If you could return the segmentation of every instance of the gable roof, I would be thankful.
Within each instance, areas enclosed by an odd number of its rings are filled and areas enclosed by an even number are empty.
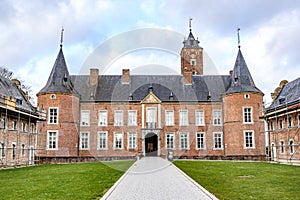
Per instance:
[[[56,92],[65,93],[76,94],[78,93],[74,90],[73,85],[70,79],[70,77],[62,49],[62,46],[61,46],[57,57],[47,82],[44,88],[41,89],[37,95],[41,94],[42,93]]]
[[[231,83],[229,88],[226,92],[226,94],[236,93],[245,92],[252,92],[259,93],[263,94],[255,85],[250,72],[247,66],[243,56],[241,50],[239,49],[235,64],[232,75],[231,79]]]
[[[271,112],[277,109],[283,108],[287,106],[291,106],[295,104],[300,102],[300,78],[298,78],[290,82],[283,86],[283,87],[279,93],[275,98],[271,105],[267,108],[266,113]]]
[[[32,106],[28,99],[27,100],[26,95],[23,90],[19,88],[19,87],[16,83],[9,79],[4,77],[0,76],[0,93],[1,97],[0,100],[0,104],[5,104],[5,103],[4,99],[11,98],[17,99],[16,100],[16,107],[19,111],[20,110],[24,111],[28,113],[35,114],[36,110],[36,108]]]
[[[185,101],[196,102],[200,101],[205,102],[218,102],[222,101],[222,96],[226,91],[230,83],[230,75],[224,75],[207,76],[195,75],[193,77],[193,83],[189,85],[184,84],[184,77],[181,75],[131,75],[130,78],[129,84],[122,84],[122,75],[105,75],[99,76],[99,81],[97,86],[93,86],[89,85],[89,75],[73,75],[71,79],[77,92],[81,97],[81,101],[105,101],[109,102],[124,101],[134,101],[141,102],[149,93],[150,86],[153,94],[163,102],[172,102]]]

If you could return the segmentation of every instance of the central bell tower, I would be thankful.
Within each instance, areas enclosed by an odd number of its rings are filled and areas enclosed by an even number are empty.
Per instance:
[[[184,45],[182,49],[180,54],[181,58],[181,74],[183,74],[186,72],[190,72],[194,75],[203,75],[203,48],[199,46],[200,41],[199,43],[198,39],[195,39],[192,33],[191,22],[192,19],[190,17],[189,24],[189,34],[187,39],[184,39],[183,43]]]

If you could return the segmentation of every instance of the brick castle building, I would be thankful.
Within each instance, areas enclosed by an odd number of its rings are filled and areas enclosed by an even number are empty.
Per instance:
[[[40,112],[30,103],[28,93],[22,90],[21,82],[16,79],[12,79],[6,76],[1,73],[0,78],[0,167],[16,166],[21,165],[30,165],[35,163],[35,153],[39,137],[38,136],[37,129],[38,121],[46,117],[45,114]]]
[[[264,120],[260,118],[263,108],[263,94],[255,85],[239,47],[233,71],[227,75],[203,75],[203,48],[199,46],[199,41],[195,39],[190,28],[189,36],[184,40],[181,52],[181,75],[131,75],[129,69],[123,69],[122,75],[102,75],[97,68],[90,69],[90,75],[70,75],[66,63],[61,45],[59,52],[46,84],[38,93],[38,107],[47,111],[47,120],[40,123],[41,140],[38,155],[43,162],[62,162],[84,160],[98,160],[133,158],[138,155],[147,156],[166,156],[171,151],[175,158],[230,159],[241,159],[264,160],[265,154]]]
[[[300,103],[299,95],[300,93],[300,78],[298,78],[289,83],[285,80],[281,81],[279,87],[277,87],[272,95],[273,101],[271,105],[266,109],[265,115],[265,119],[268,124],[268,129],[270,152],[270,156],[272,161],[288,163],[300,163],[300,154],[299,147],[300,141],[299,137],[300,129],[300,115],[299,111]]]

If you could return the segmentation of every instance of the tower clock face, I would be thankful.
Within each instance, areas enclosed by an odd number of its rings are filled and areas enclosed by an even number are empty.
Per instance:
[[[191,54],[191,58],[195,58],[196,57],[195,54]]]

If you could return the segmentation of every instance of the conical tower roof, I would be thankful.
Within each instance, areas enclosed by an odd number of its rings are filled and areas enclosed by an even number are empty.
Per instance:
[[[226,94],[234,93],[247,92],[251,92],[262,93],[255,85],[249,70],[247,66],[243,56],[241,50],[239,49],[235,64],[231,78],[231,84],[227,91],[226,90]]]
[[[48,80],[44,88],[40,90],[38,94],[45,93],[50,93],[55,92],[64,93],[77,94],[73,87],[65,60],[64,55],[62,49],[62,44],[59,51],[59,52],[51,72],[49,76]]]

